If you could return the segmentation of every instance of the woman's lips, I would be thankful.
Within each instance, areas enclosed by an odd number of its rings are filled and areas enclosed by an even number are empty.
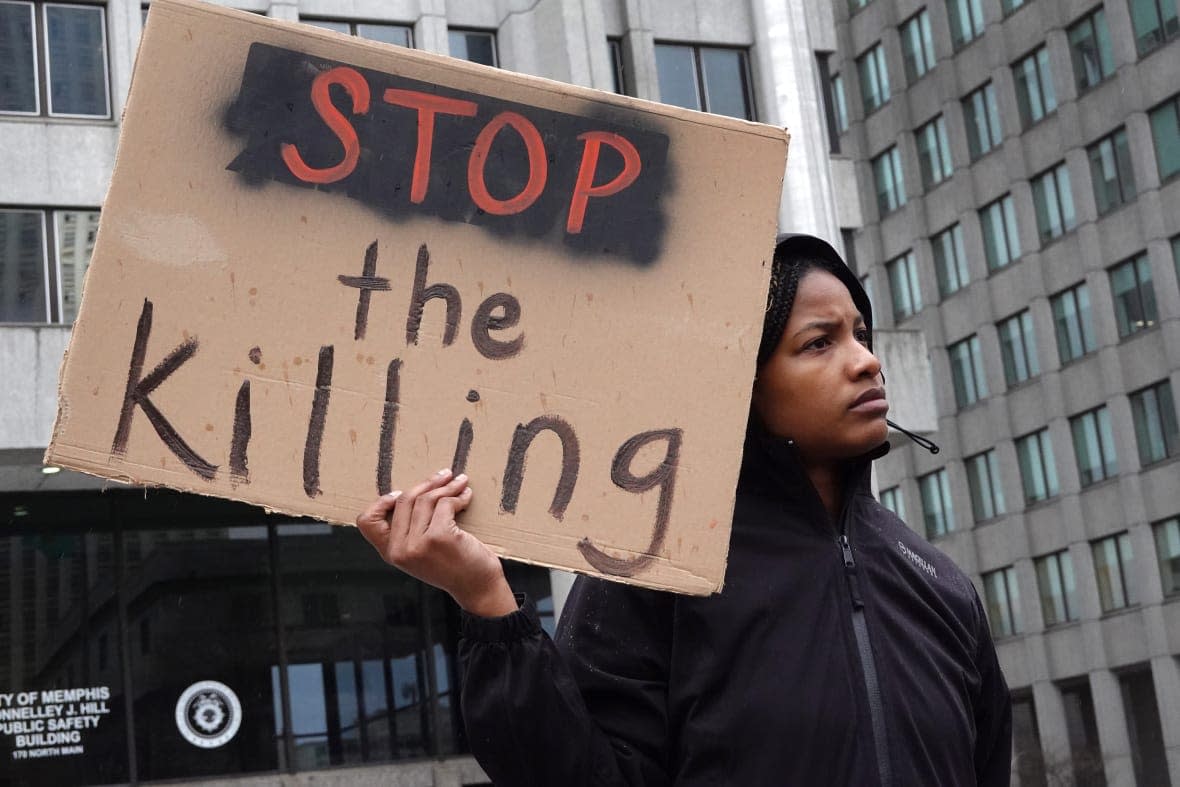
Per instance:
[[[863,393],[855,400],[849,409],[854,412],[866,414],[883,414],[888,411],[889,406],[883,389],[877,388],[873,388]]]

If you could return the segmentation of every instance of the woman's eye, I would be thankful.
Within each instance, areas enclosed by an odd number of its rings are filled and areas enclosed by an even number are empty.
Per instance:
[[[819,337],[809,342],[804,348],[810,350],[816,349],[814,350],[822,349],[831,343],[827,337]]]
[[[863,344],[868,344],[869,340],[869,332],[863,329],[857,331],[855,335],[856,339]]]

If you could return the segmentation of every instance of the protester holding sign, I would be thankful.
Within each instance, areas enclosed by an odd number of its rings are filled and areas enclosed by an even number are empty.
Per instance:
[[[1011,706],[981,604],[968,577],[870,496],[869,464],[888,450],[881,366],[871,351],[871,306],[862,288],[828,243],[804,235],[781,239],[776,252],[735,513],[724,592],[707,598],[681,596],[584,577],[576,581],[554,642],[542,632],[533,602],[514,598],[494,553],[454,523],[474,495],[465,476],[441,472],[407,492],[383,496],[356,520],[362,532],[388,562],[450,593],[465,610],[462,704],[472,750],[497,786],[536,785],[1004,785],[1010,780]]]

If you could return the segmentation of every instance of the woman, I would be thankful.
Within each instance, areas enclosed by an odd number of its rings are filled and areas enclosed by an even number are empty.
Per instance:
[[[569,595],[555,642],[543,635],[532,601],[514,598],[494,553],[455,525],[454,516],[472,500],[466,478],[443,472],[407,492],[384,497],[358,518],[359,528],[388,562],[450,593],[465,611],[462,704],[471,749],[498,787],[592,785],[1002,785],[1010,779],[1010,702],[979,599],[967,577],[870,496],[870,462],[888,451],[885,399],[880,364],[871,351],[871,306],[860,284],[828,244],[810,236],[786,236],[777,245],[737,496],[725,589],[711,598],[686,597],[582,577]]]

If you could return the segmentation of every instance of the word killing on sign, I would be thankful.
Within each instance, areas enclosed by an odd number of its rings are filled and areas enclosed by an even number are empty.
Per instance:
[[[660,488],[650,545],[634,558],[618,558],[605,553],[584,537],[577,546],[585,561],[603,573],[628,577],[646,567],[658,555],[666,536],[682,440],[682,429],[669,428],[646,431],[629,437],[620,445],[611,463],[611,481],[619,488],[634,495]],[[111,449],[112,455],[125,457],[135,408],[142,411],[168,449],[194,473],[209,482],[216,477],[219,467],[198,454],[152,401],[151,394],[199,351],[200,343],[194,335],[176,347],[148,373],[143,373],[154,316],[154,304],[145,298],[135,337],[121,412]],[[542,431],[558,437],[562,448],[561,474],[548,512],[560,522],[573,494],[581,465],[579,441],[574,427],[558,415],[546,414],[517,425],[512,437],[504,469],[500,510],[515,514],[529,448]],[[525,345],[524,331],[504,340],[492,334],[517,327],[523,311],[519,300],[507,292],[488,296],[476,310],[469,329],[472,343],[483,357],[499,362],[517,356]],[[331,399],[335,351],[333,344],[319,347],[317,375],[305,439],[302,469],[304,494],[311,499],[321,494],[320,455]],[[443,282],[427,285],[430,255],[425,243],[418,250],[405,333],[406,346],[417,345],[424,308],[431,299],[444,301],[446,312],[443,348],[454,343],[462,313],[462,299],[456,286]],[[376,463],[376,492],[383,495],[390,491],[403,361],[396,357],[388,363]],[[234,485],[250,483],[248,450],[253,431],[250,379],[242,381],[235,400],[229,455],[229,476]],[[358,340],[366,335],[372,293],[390,290],[390,280],[376,275],[378,248],[376,240],[366,250],[362,276],[338,276],[340,284],[359,290],[354,336]],[[465,417],[459,426],[452,466],[455,473],[464,472],[475,433],[471,420]],[[664,457],[645,475],[635,475],[632,463],[646,446],[663,443]],[[261,348],[255,347],[247,353],[253,363],[261,364]],[[468,401],[479,402],[479,392],[473,389],[467,395]]]

